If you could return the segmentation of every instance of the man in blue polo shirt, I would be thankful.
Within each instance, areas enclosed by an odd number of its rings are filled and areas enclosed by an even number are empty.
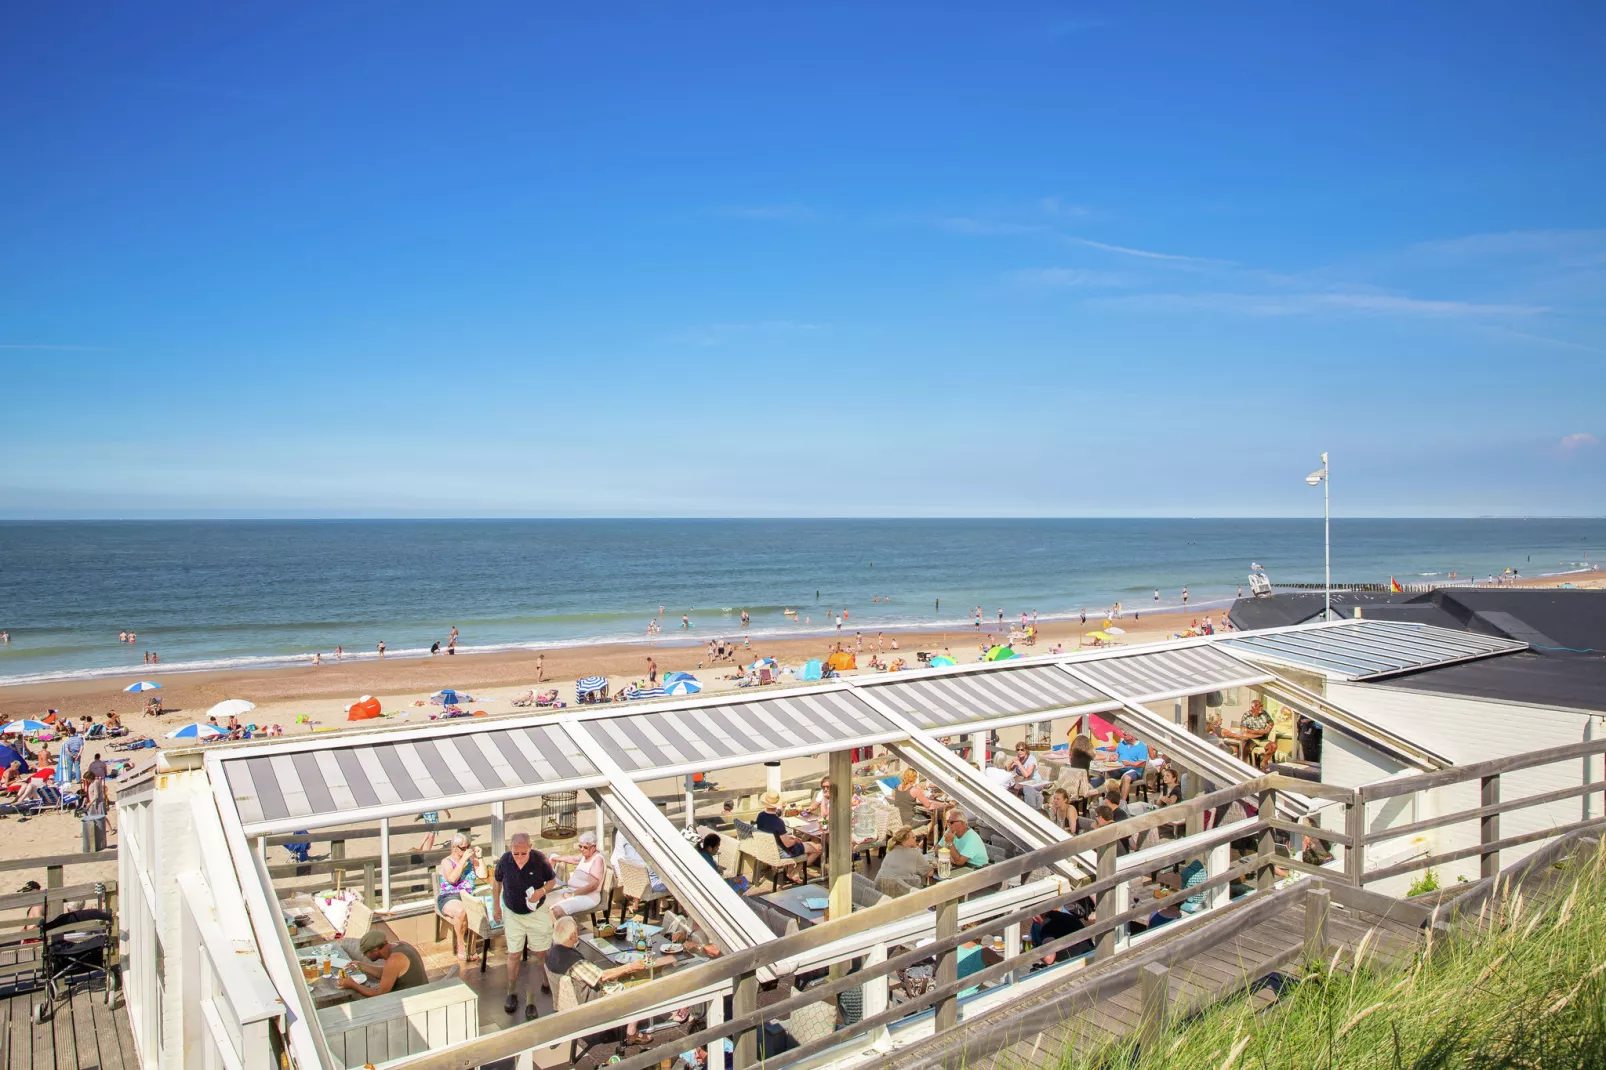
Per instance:
[[[1127,801],[1131,785],[1134,781],[1142,778],[1151,755],[1146,744],[1135,739],[1130,732],[1122,729],[1116,751],[1116,756],[1122,767],[1119,774],[1121,782],[1120,797],[1123,804]]]

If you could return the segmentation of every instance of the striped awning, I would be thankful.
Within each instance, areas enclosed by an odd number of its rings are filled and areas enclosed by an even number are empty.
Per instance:
[[[578,723],[626,773],[674,775],[745,764],[760,756],[821,753],[900,738],[907,734],[848,689],[795,692],[751,701],[654,710],[649,706],[625,715],[587,719]]]
[[[1052,665],[1015,668],[998,668],[865,685],[866,692],[915,722],[921,728],[934,729],[985,722],[1006,722],[1011,718],[1026,721],[1045,712],[1100,705],[1108,709],[1111,699]]]
[[[1213,646],[1202,645],[1177,649],[1142,652],[1066,663],[1067,668],[1102,691],[1138,704],[1263,682],[1272,677],[1266,671],[1237,659]]]
[[[334,747],[296,749],[253,756],[250,751],[222,761],[228,785],[248,834],[260,826],[296,822],[320,825],[338,824],[356,815],[371,817],[492,800],[499,795],[529,795],[532,787],[561,783],[569,787],[602,780],[597,769],[560,725],[539,725]]]
[[[1373,620],[1354,620],[1335,625],[1277,631],[1267,634],[1249,634],[1227,640],[1222,644],[1244,657],[1307,669],[1338,679],[1365,679],[1524,650],[1529,644],[1499,637],[1408,622]]]

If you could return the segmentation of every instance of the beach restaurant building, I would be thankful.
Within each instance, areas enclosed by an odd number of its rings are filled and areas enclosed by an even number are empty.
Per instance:
[[[632,892],[637,910],[670,898],[687,927],[727,957],[754,950],[808,925],[884,902],[873,882],[853,876],[854,857],[888,828],[862,826],[851,792],[876,793],[888,769],[910,768],[973,818],[995,863],[1066,841],[1068,833],[993,776],[993,734],[1022,735],[1041,748],[1094,714],[1133,734],[1180,768],[1189,798],[1252,780],[1261,773],[1207,738],[1211,711],[1242,711],[1254,698],[1326,729],[1321,760],[1302,762],[1312,793],[1276,792],[1278,820],[1338,829],[1320,800],[1320,781],[1360,783],[1397,772],[1441,769],[1449,757],[1415,739],[1410,728],[1345,708],[1310,658],[1410,658],[1415,669],[1519,653],[1525,646],[1412,623],[1391,631],[1345,622],[831,680],[815,685],[369,730],[165,752],[152,775],[119,792],[122,971],[131,1028],[144,1067],[256,1068],[277,1064],[330,1070],[443,1058],[427,1065],[568,1066],[572,1039],[544,1026],[540,1048],[523,1042],[535,1026],[501,1013],[500,967],[480,961],[436,971],[428,985],[356,1002],[340,1001],[307,953],[337,935],[323,918],[299,916],[295,903],[337,900],[345,906],[343,932],[421,933],[434,923],[435,887],[426,870],[441,853],[394,851],[391,839],[418,814],[487,812],[490,856],[499,856],[512,832],[595,831],[604,847],[626,838],[652,877]],[[800,794],[780,781],[781,763],[814,758],[831,777],[830,809],[855,819],[829,823],[821,903],[799,902],[776,868],[752,865],[752,887],[740,890],[743,863],[763,858],[767,841],[745,827],[755,801],[736,798],[729,812],[692,792],[693,775],[763,766],[768,788]],[[1020,913],[1119,870],[1135,876],[1178,843],[1148,841],[1124,855],[1076,855],[1005,879],[957,906],[960,927]],[[847,970],[938,937],[939,914],[920,910],[758,969],[760,982]],[[808,1065],[860,1065],[934,1030],[930,1011],[900,1018],[886,977],[860,987],[860,1014],[889,1023],[836,1048],[818,1036]],[[1177,831],[1205,862],[1204,910],[1223,906],[1242,889],[1234,844],[1250,821],[1229,808]],[[655,1003],[649,983],[614,1026],[688,1009],[712,1023],[753,1008],[751,993],[726,980]],[[1410,811],[1360,808],[1374,826],[1422,826],[1389,846],[1403,857],[1436,851],[1431,806],[1413,795]],[[1012,973],[959,999],[960,1019],[996,1009],[1080,962],[1048,971]],[[593,918],[583,918],[585,949],[606,966],[617,949]],[[327,860],[277,863],[282,845],[328,842]],[[712,827],[723,834],[720,864],[711,867],[694,842]],[[1121,927],[1099,942],[1102,954],[1149,938]],[[1298,758],[1295,726],[1285,723],[1278,757]],[[1003,933],[1005,957],[1021,951],[1020,923]],[[560,984],[547,1017],[559,1023],[568,1006]],[[377,854],[347,855],[347,846],[377,842]],[[1119,913],[1130,908],[1124,883],[1110,904]]]

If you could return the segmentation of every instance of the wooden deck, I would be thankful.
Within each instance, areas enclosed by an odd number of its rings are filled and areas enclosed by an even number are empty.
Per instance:
[[[0,999],[0,1070],[138,1070],[139,1066],[125,1008],[119,995],[114,1006],[107,1006],[104,988],[80,985],[69,998],[55,1002],[54,1012],[38,1025],[32,1021],[32,1008],[48,998],[45,990]]]
[[[1062,983],[1050,985],[987,1014],[966,1021],[957,1035],[951,1032],[891,1054],[884,1064],[888,1070],[912,1070],[957,1065],[963,1049],[963,1064],[982,1070],[1019,1070],[1056,1065],[1067,1046],[1082,1054],[1136,1032],[1141,1018],[1141,994],[1136,976],[1110,990],[1108,982],[1130,959],[1123,955],[1104,964],[1068,973]],[[1172,1015],[1189,1013],[1249,987],[1267,1002],[1275,1001],[1275,986],[1264,984],[1267,978],[1300,959],[1305,939],[1305,905],[1301,901],[1169,964],[1169,990]],[[1414,924],[1333,904],[1327,919],[1328,955],[1340,948],[1352,953],[1368,932],[1367,955],[1402,962],[1414,952],[1424,933]],[[1155,949],[1201,930],[1176,923],[1176,933],[1156,936]],[[1200,922],[1220,930],[1234,912],[1232,907]]]

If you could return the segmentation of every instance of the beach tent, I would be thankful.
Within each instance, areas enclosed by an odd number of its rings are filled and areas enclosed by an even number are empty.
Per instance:
[[[821,659],[813,658],[806,661],[796,675],[798,679],[806,681],[814,681],[822,679],[823,673]]]
[[[1018,656],[1010,646],[995,646],[989,650],[985,658],[986,661],[999,661],[1012,659]]]
[[[844,651],[838,651],[830,655],[826,662],[827,667],[835,671],[841,671],[856,669],[856,658],[854,654]]]
[[[662,693],[675,696],[679,696],[699,693],[703,689],[698,681],[686,674],[681,674],[681,678],[668,683],[664,688],[660,689]]]
[[[31,767],[25,757],[17,750],[7,745],[0,744],[0,765],[8,769],[13,762],[20,762],[23,771],[30,771]]]
[[[381,715],[381,704],[375,697],[365,695],[347,707],[348,721],[353,721],[377,718]]]
[[[937,667],[952,666],[956,664],[955,660],[950,657],[939,655],[929,659],[928,664],[931,667]]]

